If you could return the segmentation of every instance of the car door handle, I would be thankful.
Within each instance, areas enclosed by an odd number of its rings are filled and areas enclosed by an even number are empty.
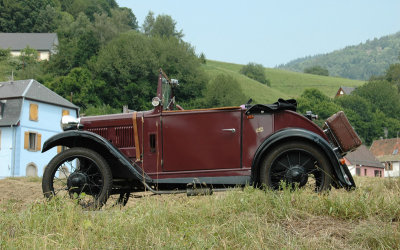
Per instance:
[[[227,132],[235,133],[236,131],[236,129],[232,128],[228,129],[222,129],[222,131]]]

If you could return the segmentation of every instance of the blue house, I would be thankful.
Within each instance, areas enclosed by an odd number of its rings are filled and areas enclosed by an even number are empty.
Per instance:
[[[78,118],[79,108],[35,80],[31,79],[6,82],[0,82],[0,178],[19,176],[42,176],[44,170],[49,161],[62,149],[60,148],[54,148],[45,153],[41,153],[43,142],[57,133],[61,132],[60,121],[63,115],[70,115]]]

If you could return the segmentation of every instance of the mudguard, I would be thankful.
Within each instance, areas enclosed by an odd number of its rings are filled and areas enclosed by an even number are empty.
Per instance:
[[[135,178],[141,182],[144,181],[147,183],[151,183],[152,179],[144,173],[138,165],[132,162],[106,139],[94,133],[86,131],[80,131],[74,130],[70,131],[66,131],[53,136],[44,142],[42,153],[56,146],[62,145],[70,148],[75,147],[83,147],[88,148],[100,153],[105,156],[113,158],[117,162],[120,167],[127,170]],[[110,166],[112,171],[114,172],[112,168],[116,166]]]
[[[337,181],[338,185],[347,189],[355,188],[355,184],[350,172],[345,164],[341,166],[338,156],[335,152],[331,145],[323,138],[319,135],[313,132],[306,130],[298,128],[287,128],[279,131],[275,133],[269,137],[261,144],[257,150],[253,159],[252,166],[252,180],[257,182],[258,178],[258,167],[261,160],[264,154],[271,148],[279,143],[290,140],[298,140],[300,139],[308,141],[318,146],[325,154],[331,163],[332,169]]]

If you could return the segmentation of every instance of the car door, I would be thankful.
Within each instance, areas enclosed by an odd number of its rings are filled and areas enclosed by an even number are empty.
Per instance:
[[[241,113],[240,108],[232,108],[230,109],[216,109],[193,111],[169,111],[162,113],[162,131],[163,171],[192,171],[222,169],[233,169],[241,167]]]

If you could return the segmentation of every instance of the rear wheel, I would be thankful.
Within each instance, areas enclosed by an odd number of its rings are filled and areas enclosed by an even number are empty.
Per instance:
[[[272,189],[278,189],[285,185],[293,188],[300,187],[298,188],[306,187],[318,192],[330,189],[332,181],[331,164],[323,153],[315,146],[309,143],[299,141],[301,142],[286,142],[275,147],[270,151],[267,154],[262,161],[260,168],[260,182],[268,187]]]
[[[49,163],[44,172],[42,183],[42,189],[45,197],[50,198],[54,196],[66,196],[77,200],[82,207],[89,208],[99,208],[106,203],[112,188],[112,175],[108,165],[104,158],[94,151],[86,148],[72,148],[62,152],[54,157]]]

